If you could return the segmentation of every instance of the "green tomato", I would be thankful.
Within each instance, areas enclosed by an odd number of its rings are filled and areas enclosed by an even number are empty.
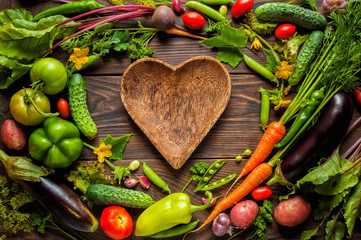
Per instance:
[[[53,58],[47,57],[49,58],[43,58],[37,61],[33,66],[30,72],[30,78],[33,83],[39,81],[39,80],[43,83],[42,90],[45,94],[54,95],[62,91],[66,87],[67,81],[67,73],[65,68],[63,64],[58,60]]]
[[[43,122],[46,117],[42,115],[35,109],[33,105],[29,100],[29,98],[34,92],[33,88],[28,88],[20,90],[11,97],[10,102],[10,112],[16,121],[24,125],[29,126],[34,126],[39,124]],[[33,101],[37,106],[39,110],[45,113],[50,113],[50,102],[48,98],[43,94],[38,91],[33,95]]]

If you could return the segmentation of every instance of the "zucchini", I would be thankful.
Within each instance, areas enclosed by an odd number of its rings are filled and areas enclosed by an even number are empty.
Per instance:
[[[95,184],[88,187],[85,195],[87,199],[95,204],[102,205],[118,205],[126,207],[137,208],[146,208],[152,205],[153,201],[151,196],[143,192],[125,188],[122,188],[114,186],[102,184]]]
[[[84,80],[81,74],[75,72],[70,78],[68,82],[68,94],[70,111],[73,118],[74,122],[79,129],[84,135],[90,139],[94,138],[97,133],[97,127],[92,118],[89,112],[86,101],[86,89]]]
[[[277,2],[273,3],[266,3],[256,8],[255,13],[258,20],[266,22],[275,22],[279,23],[284,22],[292,23],[296,25],[310,30],[323,29],[326,27],[327,21],[325,17],[321,14],[315,11],[310,10],[297,5],[290,4],[284,3]]]
[[[323,37],[324,35],[322,31],[317,31],[312,32],[303,45],[297,57],[296,66],[294,71],[290,78],[288,79],[289,85],[294,86],[296,86],[302,79],[305,75],[322,46],[323,41]]]

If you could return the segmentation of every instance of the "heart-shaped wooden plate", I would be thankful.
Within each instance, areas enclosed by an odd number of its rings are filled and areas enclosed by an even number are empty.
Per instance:
[[[175,67],[154,58],[145,58],[132,63],[125,72],[122,78],[120,92],[122,101],[129,115],[173,168],[178,169],[183,165],[219,118],[227,106],[231,91],[231,81],[227,70],[217,59],[207,56],[198,56],[190,59]]]

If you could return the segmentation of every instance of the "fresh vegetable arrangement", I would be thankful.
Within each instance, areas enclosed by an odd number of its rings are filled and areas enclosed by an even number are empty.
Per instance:
[[[0,220],[4,228],[13,232],[37,230],[42,233],[47,226],[57,229],[70,238],[75,238],[62,230],[52,219],[59,220],[66,228],[91,234],[100,226],[105,236],[114,239],[124,239],[132,235],[153,238],[187,237],[208,226],[215,238],[230,235],[228,239],[244,236],[248,239],[267,239],[266,231],[271,222],[286,227],[300,226],[311,218],[326,225],[326,239],[338,239],[345,235],[352,237],[356,220],[360,217],[360,170],[359,140],[345,153],[341,152],[340,145],[359,119],[349,128],[354,111],[350,93],[354,93],[354,101],[360,103],[361,44],[360,40],[361,0],[348,0],[341,2],[324,1],[322,5],[327,11],[327,17],[317,12],[317,4],[312,0],[303,0],[301,4],[276,2],[257,4],[252,0],[157,1],[153,0],[117,1],[101,4],[94,0],[78,1],[65,1],[34,16],[25,9],[6,9],[0,13],[0,89],[18,88],[9,101],[9,119],[3,122],[1,129],[2,142],[11,153],[18,151],[21,156],[12,157],[0,149],[0,158],[8,175],[17,185],[8,190],[6,177],[0,175],[1,195],[1,209]],[[92,96],[87,84],[88,70],[95,62],[106,64],[106,54],[126,54],[130,63],[139,59],[154,56],[156,52],[149,45],[156,34],[167,35],[193,38],[202,48],[215,50],[217,59],[235,69],[243,63],[270,86],[260,88],[260,126],[264,132],[259,144],[232,159],[221,158],[211,163],[207,158],[190,164],[186,184],[181,188],[166,181],[165,174],[145,160],[134,160],[127,166],[120,162],[133,133],[115,137],[109,134],[103,138],[97,135],[104,132],[105,126],[98,123],[99,115],[93,114],[88,101]],[[277,183],[291,192],[281,197],[277,205],[272,187]],[[30,213],[21,208],[35,201],[45,207]],[[320,231],[319,227],[302,232],[301,239],[309,239]],[[228,162],[232,160],[241,167],[224,174]],[[191,205],[195,200],[190,194],[202,196],[202,205]],[[95,161],[77,161],[83,154],[90,154]],[[272,110],[277,111],[278,120],[269,121]],[[93,208],[102,208],[99,220],[93,213]],[[202,219],[192,212],[202,211],[209,216]],[[60,50],[69,58],[65,61],[56,55]],[[267,40],[270,36],[275,40],[274,47]],[[19,82],[27,77],[31,83]],[[105,84],[99,78],[99,87]]]

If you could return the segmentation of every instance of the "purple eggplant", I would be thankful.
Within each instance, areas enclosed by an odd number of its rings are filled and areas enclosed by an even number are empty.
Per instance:
[[[320,116],[315,124],[298,143],[296,143],[295,148],[290,151],[290,154],[285,157],[281,164],[281,171],[286,180],[293,183],[299,179],[311,167],[317,164],[321,158],[329,156],[341,141],[347,130],[352,118],[353,110],[352,99],[347,93],[339,92],[334,95],[325,106]]]
[[[51,179],[47,177],[41,177],[41,182],[30,182],[17,179],[16,181],[28,191],[47,209],[57,218],[69,227],[75,230],[85,232],[94,232],[98,226],[98,221],[91,212],[87,206],[74,191],[64,184]]]

